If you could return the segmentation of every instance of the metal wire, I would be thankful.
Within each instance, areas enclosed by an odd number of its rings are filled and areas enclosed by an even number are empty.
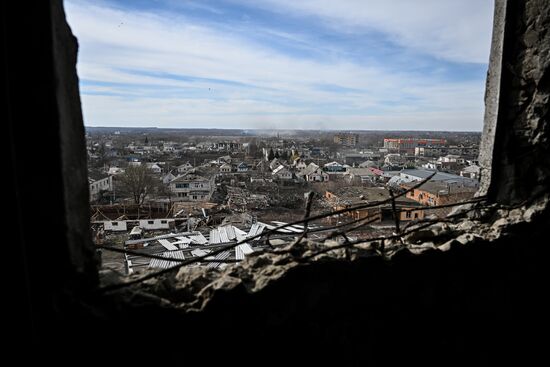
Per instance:
[[[177,262],[180,262],[177,265],[155,272],[147,274],[139,278],[126,282],[111,285],[100,288],[99,292],[108,292],[131,286],[142,282],[177,270],[185,266],[195,263],[210,261],[205,258],[214,256],[225,251],[230,250],[244,243],[259,239],[265,235],[268,246],[273,247],[269,240],[269,236],[282,229],[299,224],[306,224],[313,221],[351,212],[356,210],[377,207],[382,205],[391,203],[395,207],[395,200],[420,187],[431,179],[438,172],[434,172],[430,176],[404,191],[396,195],[392,194],[390,198],[381,201],[356,205],[352,205],[346,208],[311,216],[308,215],[310,206],[306,205],[306,212],[303,219],[298,220],[280,225],[267,231],[227,245],[204,255],[182,260],[163,257],[162,256],[139,253],[139,256],[155,258]],[[342,245],[334,246],[320,251],[303,259],[304,260],[310,259],[323,253],[346,247],[351,247],[361,243],[390,239],[399,238],[425,227],[420,226],[408,231],[404,231],[398,234],[391,236],[386,236],[357,241],[350,241],[343,231],[338,232],[338,236],[343,236],[346,242]],[[378,220],[378,218],[367,219],[363,218],[343,224],[327,228],[323,228],[320,230],[325,231],[364,221],[364,222],[353,228],[356,229]],[[427,207],[423,207],[420,209],[432,209],[457,206],[469,203],[478,203],[486,200],[485,197],[479,197],[474,200],[437,206]],[[102,246],[103,249],[118,252],[130,253],[130,250],[113,249],[113,248]],[[418,210],[420,208],[412,209],[394,210],[394,213]],[[305,236],[301,236],[295,243],[299,243]],[[431,225],[435,222],[431,221],[425,225],[426,227]],[[222,260],[215,260],[215,262],[225,262]],[[308,232],[314,232],[317,230],[313,229]],[[277,251],[277,253],[284,253],[284,251]],[[306,232],[307,226],[302,234]],[[346,232],[350,232],[349,228]]]

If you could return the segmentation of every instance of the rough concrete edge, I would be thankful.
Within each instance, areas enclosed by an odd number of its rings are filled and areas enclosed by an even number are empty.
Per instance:
[[[134,307],[136,292],[149,302],[156,299],[159,306],[178,310],[185,313],[203,311],[214,298],[224,293],[240,290],[250,294],[260,292],[300,268],[326,262],[349,262],[362,261],[370,257],[376,257],[392,263],[395,256],[408,254],[420,256],[431,251],[446,252],[457,246],[481,246],[493,244],[500,239],[521,230],[522,226],[547,217],[550,210],[550,196],[548,194],[521,207],[503,209],[496,206],[482,209],[476,219],[466,219],[451,223],[437,223],[414,234],[406,236],[401,240],[387,241],[384,253],[376,243],[361,245],[348,253],[343,249],[324,254],[308,262],[299,261],[300,257],[321,249],[327,245],[314,242],[303,242],[296,248],[294,253],[275,254],[271,253],[258,253],[235,265],[229,265],[220,270],[204,268],[182,268],[176,273],[163,276],[118,293],[122,300],[132,297]],[[144,273],[133,275],[138,277]]]
[[[484,126],[480,146],[479,163],[481,168],[480,179],[480,188],[477,194],[478,196],[490,194],[494,148],[499,110],[503,51],[505,35],[506,16],[508,0],[495,0],[492,40],[490,51],[490,56],[489,65],[486,83],[484,120]]]
[[[88,189],[85,135],[78,80],[76,68],[78,44],[67,22],[62,0],[50,1],[50,12],[52,20],[52,35],[55,83],[55,91],[60,130],[59,134],[61,145],[61,160],[63,169],[64,203],[66,215],[65,221],[67,241],[70,247],[69,251],[71,265],[76,273],[89,280],[91,284],[97,284],[97,260],[91,239],[89,210],[87,210],[89,194]]]

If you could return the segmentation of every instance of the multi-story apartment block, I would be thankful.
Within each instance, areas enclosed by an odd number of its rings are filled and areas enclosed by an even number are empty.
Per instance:
[[[428,139],[406,138],[400,139],[384,138],[384,148],[385,148],[391,151],[401,152],[411,154],[415,154],[415,148],[420,147],[424,147],[443,146],[447,143],[445,139]]]
[[[342,133],[334,135],[334,143],[346,146],[356,146],[358,142],[359,138],[358,134],[346,133]]]

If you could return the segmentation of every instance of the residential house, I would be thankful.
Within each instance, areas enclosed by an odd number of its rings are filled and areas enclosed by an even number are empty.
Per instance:
[[[172,180],[176,178],[176,176],[170,172],[169,173],[163,176],[162,179],[161,179],[164,184],[168,185]]]
[[[299,157],[295,158],[297,159],[294,159],[293,163],[292,163],[294,167],[297,171],[301,171],[305,169],[307,166],[307,165],[304,160]]]
[[[89,177],[88,179],[89,183],[89,187],[90,201],[94,201],[99,199],[101,193],[107,191],[113,191],[113,182],[112,180],[113,176],[109,175],[109,176],[98,178],[93,178]]]
[[[178,174],[184,174],[192,170],[193,168],[193,164],[192,166],[189,162],[185,162],[185,163],[178,166],[177,169]]]
[[[313,163],[310,163],[308,166],[297,174],[298,177],[303,179],[308,182],[325,182],[329,181],[330,177],[327,173],[323,171],[320,167]]]
[[[273,170],[272,174],[273,178],[283,180],[291,180],[293,177],[293,173],[286,167],[282,165],[279,165],[278,167]]]
[[[214,187],[212,180],[195,174],[187,173],[188,174],[181,175],[177,177],[170,182],[170,189],[175,195],[175,196],[183,201],[206,201],[210,200]]]
[[[424,180],[434,174],[434,171],[422,169],[405,169],[398,172],[400,173],[389,180],[388,184],[394,186],[399,186],[405,183]],[[434,176],[429,180],[432,182],[440,181],[458,186],[464,186],[478,188],[480,183],[477,180],[453,174],[441,172],[436,172]]]
[[[390,153],[392,154],[387,154],[384,159],[384,165],[389,166],[394,166],[401,167],[405,165],[406,161],[405,157],[400,154],[396,153]]]
[[[121,168],[115,166],[111,166],[107,172],[107,174],[113,176],[113,175],[117,175],[125,172],[125,170]]]
[[[219,170],[221,174],[222,173],[231,173],[233,169],[232,170],[232,165],[228,163],[225,163],[221,165]]]
[[[146,163],[146,166],[152,173],[157,174],[161,174],[162,172],[162,168],[156,163]]]
[[[175,220],[166,218],[167,219],[147,219],[139,220],[139,227],[145,230],[155,230],[170,229],[175,227]]]
[[[248,172],[249,170],[249,165],[244,162],[242,162],[237,165],[237,172]]]
[[[436,171],[440,168],[440,164],[439,166],[436,161],[430,161],[430,162],[423,163],[421,167],[427,170]]]
[[[230,155],[225,155],[227,156],[222,156],[218,158],[218,163],[220,164],[227,163],[231,164],[232,163],[232,159]]]
[[[126,220],[123,220],[119,221],[104,221],[103,223],[103,227],[105,231],[126,231],[128,230],[127,226],[127,222]]]
[[[363,219],[375,222],[380,222],[386,220],[394,220],[394,213],[392,205],[390,201],[390,195],[387,189],[380,187],[341,187],[336,189],[325,192],[325,197],[334,210],[339,210],[355,208],[345,214],[356,220]],[[399,220],[406,221],[416,220],[424,218],[424,206],[409,198],[403,197],[396,198],[396,208],[399,212]],[[370,206],[370,204],[382,203],[379,205]]]
[[[368,160],[361,163],[360,163],[358,167],[361,168],[377,167],[378,166],[377,163],[371,160]]]
[[[319,157],[325,154],[323,149],[319,147],[311,147],[308,152],[305,152],[311,157]]]
[[[465,162],[464,157],[463,159],[460,155],[448,154],[449,155],[442,156],[438,158],[438,161],[441,162],[455,162],[459,164],[464,164]]]
[[[475,164],[463,168],[460,172],[460,176],[478,180],[480,179],[480,166],[479,166]]]
[[[281,165],[282,165],[278,158],[274,158],[269,164],[270,170],[273,171]]]
[[[348,168],[347,172],[344,175],[344,179],[350,183],[355,184],[371,184],[377,182],[377,177],[375,173],[371,169],[367,168]]]
[[[335,161],[328,163],[323,166],[323,171],[327,172],[329,174],[344,174],[346,171],[346,167],[343,165]]]
[[[216,150],[221,151],[241,151],[243,148],[243,144],[239,142],[235,141],[223,141],[221,142],[217,142],[213,144],[213,148]]]
[[[457,203],[472,198],[477,190],[475,187],[462,186],[458,184],[444,181],[430,181],[423,184],[423,185],[408,192],[406,197],[428,206],[436,206]],[[412,186],[416,183],[413,182],[404,184],[401,186],[406,189],[412,188]]]
[[[267,161],[261,160],[257,163],[257,164],[255,168],[258,172],[270,172],[272,171]]]

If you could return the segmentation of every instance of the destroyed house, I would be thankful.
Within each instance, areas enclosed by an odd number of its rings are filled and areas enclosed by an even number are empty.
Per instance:
[[[406,197],[424,205],[433,206],[454,203],[467,200],[473,197],[477,189],[472,187],[462,186],[455,182],[445,181],[429,181],[407,193]],[[404,189],[411,189],[414,185],[411,183],[401,185]]]
[[[324,182],[329,181],[329,175],[320,168],[320,167],[313,163],[311,163],[304,168],[304,169],[297,173],[297,177],[301,178],[308,182]]]
[[[390,199],[390,195],[387,189],[380,187],[342,187],[325,192],[325,197],[334,210],[340,210],[365,204],[372,204],[384,201]],[[382,205],[356,209],[347,213],[347,215],[354,219],[371,219],[376,222],[381,222],[385,220],[395,220],[391,201]],[[406,221],[421,219],[425,217],[424,206],[411,199],[403,196],[395,199],[396,209],[399,220]]]
[[[113,176],[109,175],[105,176],[95,176],[89,175],[88,179],[89,183],[89,187],[90,201],[94,201],[98,200],[102,192],[109,191],[113,191],[113,179],[112,181]]]
[[[193,174],[185,174],[177,177],[170,182],[170,191],[175,194],[176,197],[184,201],[209,201],[213,191],[213,185],[212,180]]]
[[[293,173],[286,167],[282,165],[279,165],[278,167],[273,170],[272,175],[274,178],[282,180],[289,180],[293,178]]]

